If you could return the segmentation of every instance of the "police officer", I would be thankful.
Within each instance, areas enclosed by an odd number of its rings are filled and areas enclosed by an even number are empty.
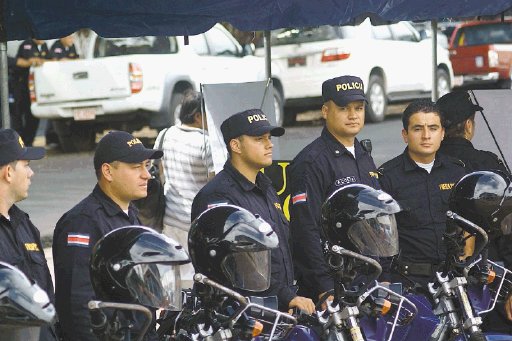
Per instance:
[[[62,331],[64,340],[97,340],[91,330],[89,313],[87,307],[87,302],[95,297],[89,274],[89,261],[93,246],[105,234],[117,228],[129,225],[140,225],[136,210],[131,201],[147,196],[147,183],[150,175],[146,167],[150,159],[161,158],[163,154],[160,150],[146,149],[140,140],[123,131],[112,131],[105,135],[98,144],[94,157],[94,165],[98,182],[92,193],[61,217],[56,226],[53,239],[53,253],[56,287],[56,308],[61,320]]]
[[[271,259],[272,274],[270,288],[262,295],[277,296],[280,310],[285,310],[296,307],[310,313],[314,312],[314,305],[311,300],[297,295],[293,287],[294,273],[288,241],[289,237],[288,223],[283,213],[278,196],[269,178],[260,172],[260,168],[269,167],[272,163],[272,147],[271,136],[280,136],[284,134],[284,128],[271,126],[265,114],[260,109],[251,109],[236,114],[225,120],[221,126],[222,135],[230,156],[225,164],[224,169],[200,190],[194,199],[191,212],[191,220],[195,219],[198,215],[213,205],[222,203],[236,205],[258,215],[271,225],[278,236],[280,248],[272,250]]]
[[[45,153],[44,148],[25,147],[22,138],[12,129],[0,129],[0,261],[14,265],[31,278],[48,294],[52,303],[54,302],[54,290],[51,276],[46,261],[40,238],[40,233],[30,220],[28,215],[14,204],[27,198],[31,179],[34,174],[29,164],[31,160],[38,160],[44,157]],[[41,328],[40,340],[57,340],[53,326],[46,326]]]
[[[78,59],[79,55],[77,54],[76,49],[74,43],[74,35],[68,35],[68,36],[61,38],[53,43],[51,47],[50,52],[51,58],[58,60],[67,60]]]
[[[476,171],[489,170],[499,170],[503,172],[508,173],[502,161],[493,153],[489,151],[478,150],[472,145],[471,140],[475,133],[475,116],[477,111],[483,110],[483,108],[473,103],[467,91],[459,91],[446,94],[437,101],[438,106],[446,120],[446,136],[442,143],[439,152],[458,158],[464,162],[468,173]],[[510,240],[510,236],[502,236],[493,233],[489,234],[488,255],[489,259],[501,262],[508,268],[512,268],[512,246]],[[497,309],[486,315],[483,326],[485,330],[501,331],[508,332],[512,332],[512,323],[506,319],[504,315]]]
[[[46,44],[43,40],[31,39],[23,42],[19,47],[16,58],[15,79],[15,91],[14,96],[16,103],[16,108],[15,112],[11,113],[12,127],[14,130],[18,131],[27,145],[32,146],[39,124],[39,119],[33,116],[31,109],[30,93],[28,86],[29,70],[31,66],[39,66],[43,64],[46,59],[51,58]]]
[[[370,154],[360,144],[356,137],[364,125],[366,99],[362,79],[352,76],[342,76],[327,80],[322,85],[322,95],[324,103],[322,107],[322,115],[325,120],[325,126],[320,137],[307,146],[295,157],[289,168],[291,199],[290,212],[293,247],[300,294],[316,300],[323,293],[332,289],[334,285],[322,252],[320,227],[321,205],[329,195],[342,186],[354,183],[364,184],[379,189],[378,176],[374,162]]]
[[[465,163],[467,173],[482,170],[499,170],[507,173],[507,171],[502,161],[493,152],[478,150],[473,147],[471,140],[475,133],[475,117],[476,111],[483,110],[480,106],[473,104],[467,91],[457,91],[455,92],[447,93],[438,100],[437,104],[446,122],[446,130],[445,137],[441,144],[439,152],[446,154],[459,159]]]
[[[459,160],[437,152],[444,136],[443,120],[438,108],[434,103],[428,100],[419,100],[411,103],[405,110],[402,117],[403,128],[402,135],[404,141],[408,146],[402,154],[383,164],[379,169],[382,189],[391,195],[402,207],[403,211],[396,214],[399,235],[400,255],[393,263],[393,271],[390,276],[388,268],[383,279],[403,283],[407,286],[414,286],[415,282],[424,286],[439,268],[440,264],[445,260],[446,250],[443,237],[446,227],[446,214],[450,192],[455,183],[465,174],[464,164]]]

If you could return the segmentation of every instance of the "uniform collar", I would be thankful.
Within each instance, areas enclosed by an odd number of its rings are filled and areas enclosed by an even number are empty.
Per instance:
[[[335,157],[339,157],[344,154],[349,155],[353,157],[352,153],[342,144],[328,131],[327,127],[324,126],[323,131],[322,129],[321,137],[326,144],[330,151]],[[364,152],[356,137],[354,140],[355,154],[357,156]]]
[[[266,177],[259,171],[256,177],[256,185],[250,181],[237,170],[232,164],[229,158],[224,165],[224,169],[240,186],[244,191],[252,191],[256,187],[263,189],[267,188],[271,184],[270,180]]]
[[[406,147],[403,153],[404,166],[404,170],[407,171],[412,171],[418,168],[421,168],[416,163],[410,156],[408,153],[408,147]],[[441,166],[442,165],[444,160],[444,156],[440,153],[436,153],[433,168],[437,168]]]
[[[466,139],[467,138],[459,137],[445,137],[442,142],[442,145],[460,145],[464,146],[473,147],[472,142]]]
[[[106,214],[110,216],[114,216],[120,213],[126,215],[126,213],[122,210],[118,204],[117,204],[109,197],[102,191],[97,183],[93,191],[93,196],[98,200],[105,210]],[[131,202],[128,209],[129,217],[132,218],[132,215],[137,215],[136,209]]]

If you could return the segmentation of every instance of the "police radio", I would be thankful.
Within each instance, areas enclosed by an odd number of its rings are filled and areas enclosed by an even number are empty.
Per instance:
[[[360,141],[360,144],[362,147],[367,153],[371,154],[372,150],[372,144],[370,139],[365,139]]]

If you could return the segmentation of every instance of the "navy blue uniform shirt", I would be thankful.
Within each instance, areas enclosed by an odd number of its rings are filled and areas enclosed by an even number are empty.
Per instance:
[[[445,260],[446,248],[443,235],[446,229],[448,202],[451,190],[458,180],[465,175],[464,164],[459,160],[437,152],[430,174],[416,164],[410,157],[406,148],[404,153],[385,163],[379,168],[381,185],[383,190],[391,195],[402,207],[403,211],[396,214],[397,224],[399,234],[400,256],[404,261],[422,263],[439,264]]]
[[[465,165],[467,173],[483,170],[499,170],[508,173],[502,161],[492,152],[475,149],[472,143],[468,140],[462,137],[445,137],[441,144],[439,152],[461,160]]]
[[[289,178],[291,198],[290,203],[290,214],[291,220],[290,227],[293,244],[293,253],[299,287],[299,294],[317,300],[318,295],[333,288],[334,284],[322,252],[320,223],[321,215],[321,207],[327,197],[342,186],[355,183],[364,184],[380,190],[377,170],[371,155],[362,148],[358,140],[354,140],[355,156],[342,145],[325,127],[320,137],[304,148],[295,158],[290,165],[288,174]]]
[[[10,221],[0,214],[0,261],[16,266],[19,269],[28,277],[34,280],[48,295],[53,304],[55,301],[53,284],[40,239],[40,233],[30,220],[28,215],[15,205],[13,205],[8,212]],[[53,340],[57,340],[52,327],[42,327],[40,341]]]
[[[64,58],[71,59],[78,59],[79,57],[76,51],[74,44],[69,47],[65,47],[60,40],[56,40],[50,49],[50,54],[51,58],[60,59]]]
[[[19,46],[16,58],[31,59],[29,58],[38,57],[44,59],[49,59],[50,57],[49,51],[46,42],[38,46],[31,38],[27,40],[23,41],[21,45]],[[28,84],[29,68],[15,67],[15,73],[17,81],[23,84]]]
[[[56,226],[53,239],[53,253],[56,287],[56,308],[60,319],[64,340],[97,340],[96,336],[92,333],[90,325],[90,317],[87,304],[90,300],[95,298],[89,274],[89,264],[92,248],[105,234],[117,228],[132,225],[140,225],[136,209],[131,203],[127,214],[96,185],[92,193],[61,217]]]
[[[279,248],[271,250],[271,281],[270,288],[259,296],[277,296],[280,310],[287,310],[289,303],[296,295],[293,285],[294,276],[289,243],[289,235],[288,222],[282,211],[279,199],[275,190],[272,186],[270,179],[261,172],[256,176],[256,184],[252,183],[233,167],[229,159],[224,165],[224,169],[202,188],[195,197],[192,206],[191,217],[192,221],[201,213],[207,209],[209,205],[222,203],[235,205],[246,209],[254,214],[258,214],[263,219],[272,226],[279,239]],[[254,293],[242,293],[246,295],[254,295]]]

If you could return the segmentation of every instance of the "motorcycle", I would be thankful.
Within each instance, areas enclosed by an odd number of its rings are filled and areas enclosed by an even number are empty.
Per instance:
[[[407,329],[399,331],[393,340],[417,340],[439,341],[452,340],[456,341],[503,340],[511,340],[512,336],[496,333],[483,332],[481,328],[482,320],[481,316],[494,309],[497,301],[503,298],[502,289],[508,286],[506,276],[510,271],[486,259],[485,247],[488,241],[487,233],[481,228],[472,222],[453,212],[447,211],[448,227],[445,236],[448,251],[442,271],[436,272],[434,281],[428,284],[428,297],[413,291],[406,294],[407,298],[419,308],[418,318],[413,321]],[[474,237],[477,242],[472,256],[463,261],[460,258],[464,244],[469,237]],[[489,290],[489,285],[495,277],[492,269],[488,267],[488,263],[495,267],[501,268],[505,274],[495,286],[494,297]]]

